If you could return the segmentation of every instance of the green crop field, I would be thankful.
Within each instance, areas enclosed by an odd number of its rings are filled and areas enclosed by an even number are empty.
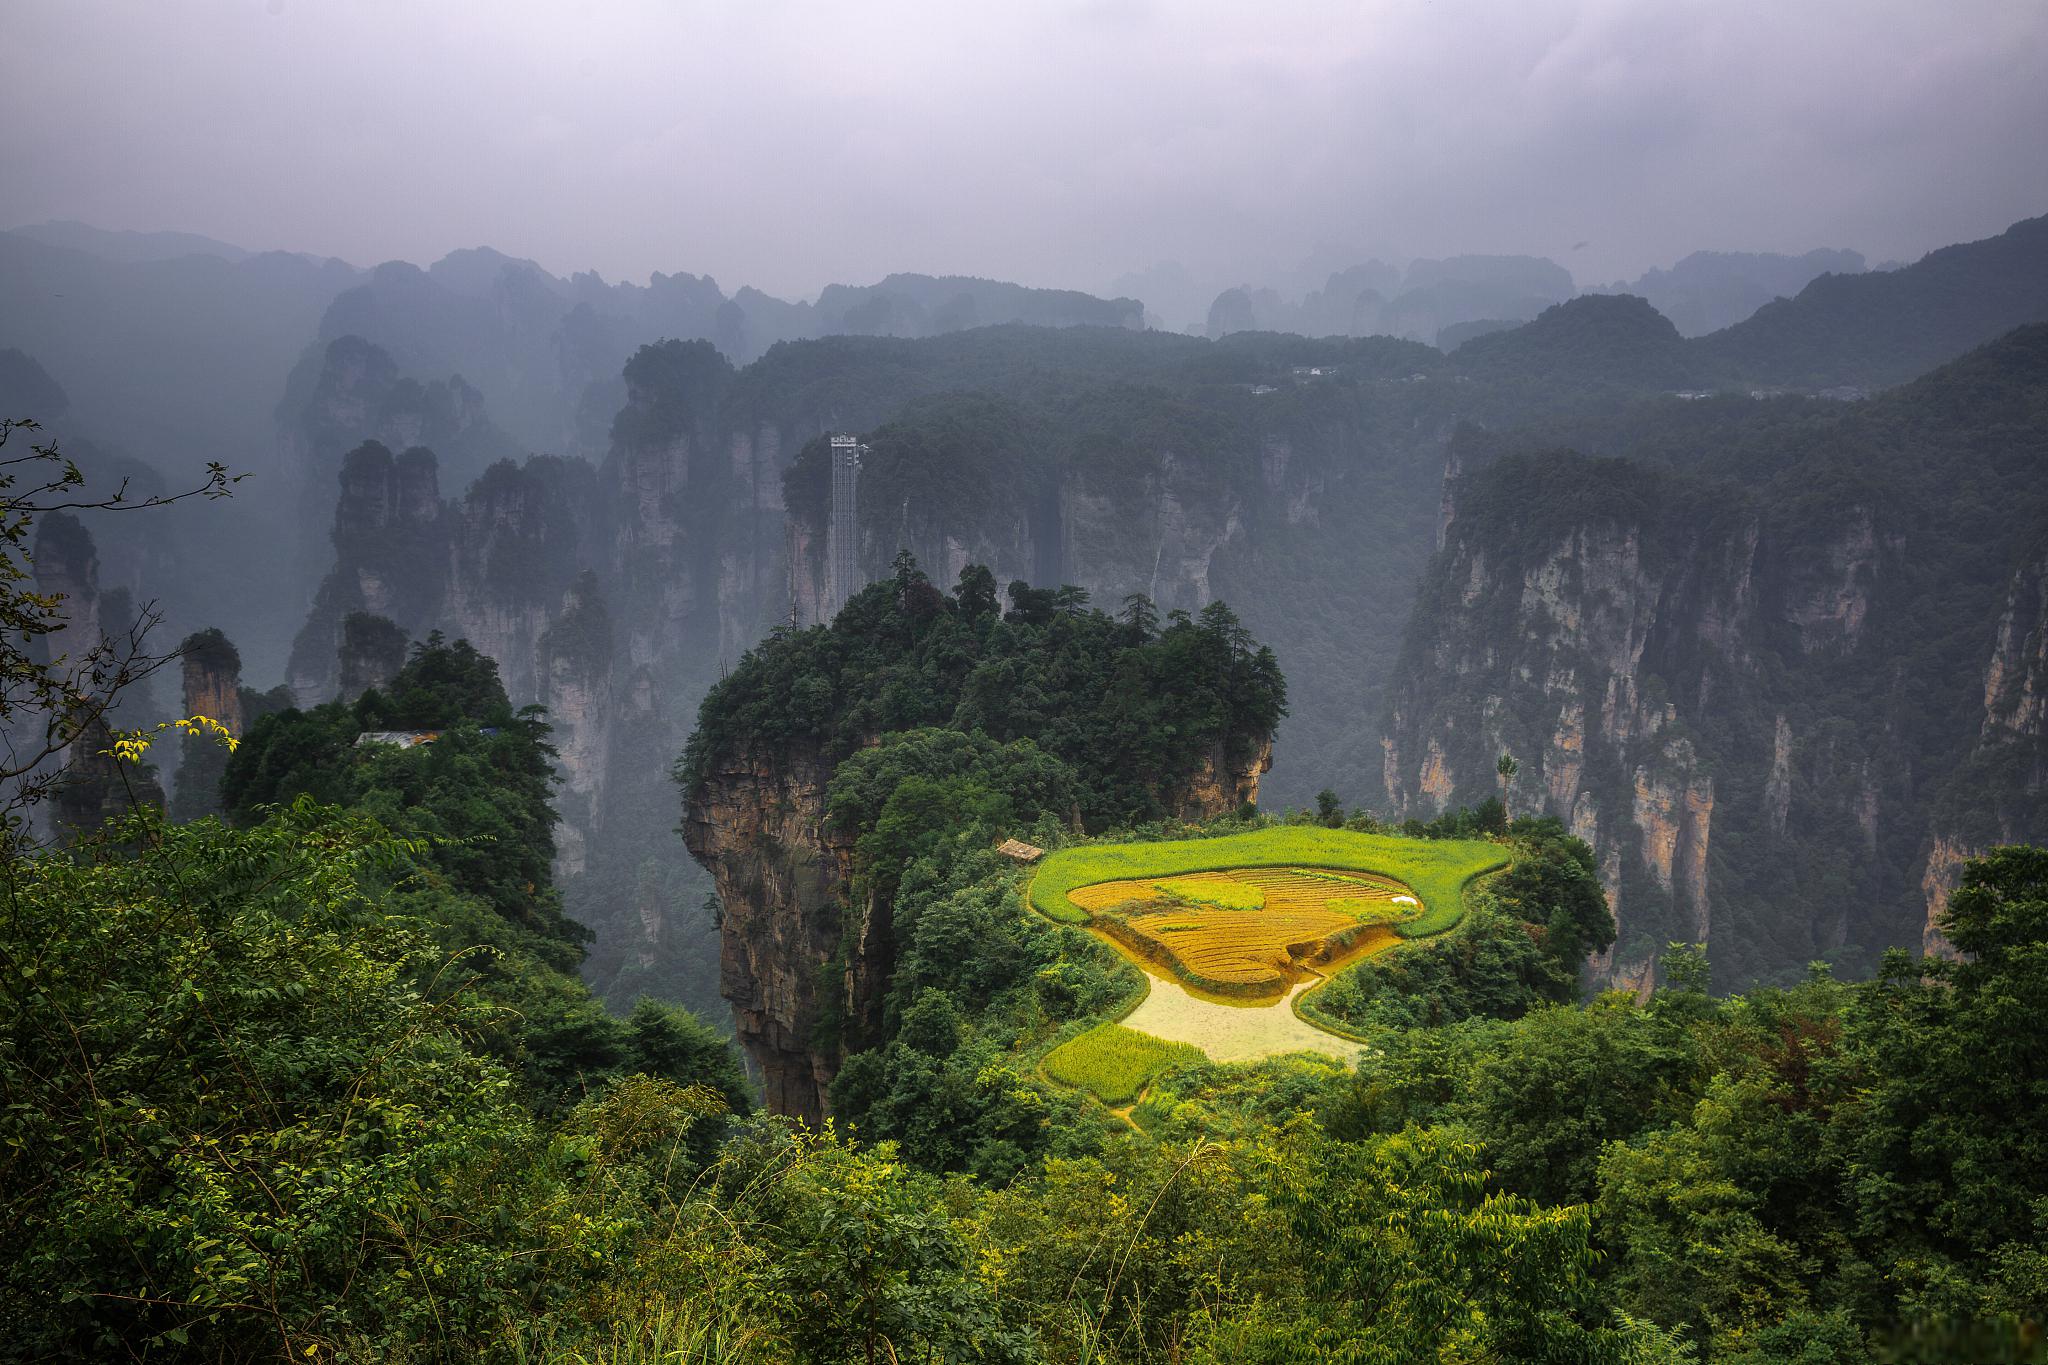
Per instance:
[[[1047,1054],[1042,1065],[1047,1076],[1060,1084],[1089,1091],[1108,1105],[1121,1106],[1137,1099],[1151,1079],[1174,1065],[1199,1065],[1208,1061],[1203,1053],[1191,1045],[1167,1042],[1116,1023],[1103,1024],[1066,1042]]]
[[[1326,902],[1326,907],[1333,912],[1349,915],[1364,923],[1398,925],[1404,924],[1420,917],[1422,911],[1420,906],[1382,900],[1339,898]]]
[[[1182,879],[1161,881],[1154,884],[1156,889],[1176,899],[1228,910],[1258,910],[1265,905],[1265,894],[1259,887],[1237,883]]]
[[[1044,858],[1030,884],[1029,901],[1036,910],[1054,920],[1072,924],[1086,924],[1090,916],[1070,899],[1071,891],[1100,882],[1260,867],[1289,866],[1343,869],[1393,878],[1411,887],[1422,904],[1421,914],[1393,927],[1402,937],[1424,937],[1450,928],[1463,917],[1463,890],[1476,877],[1507,865],[1505,848],[1484,840],[1422,840],[1305,826],[1283,826],[1215,838],[1143,843],[1087,845],[1057,851]]]

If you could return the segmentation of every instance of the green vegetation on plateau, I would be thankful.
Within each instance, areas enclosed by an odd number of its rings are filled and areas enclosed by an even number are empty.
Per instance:
[[[1207,1059],[1193,1046],[1165,1041],[1115,1023],[1105,1023],[1058,1046],[1048,1053],[1041,1064],[1048,1077],[1061,1084],[1090,1092],[1107,1105],[1120,1106],[1134,1102],[1153,1078],[1173,1066],[1203,1065]]]
[[[1158,842],[1082,845],[1049,853],[1032,879],[1029,893],[1031,906],[1051,919],[1070,924],[1086,924],[1088,914],[1070,901],[1068,892],[1098,882],[1253,867],[1298,866],[1342,868],[1391,877],[1412,887],[1423,906],[1422,916],[1397,926],[1405,937],[1423,937],[1455,926],[1464,911],[1464,891],[1474,878],[1506,866],[1509,851],[1489,841],[1455,839],[1420,840],[1340,829],[1287,825],[1212,838]]]
[[[739,754],[818,753],[837,763],[885,733],[942,728],[1006,743],[1023,739],[1071,768],[1077,811],[1091,827],[1110,827],[1164,816],[1162,797],[1191,779],[1206,760],[1241,767],[1253,759],[1286,712],[1286,688],[1271,650],[1257,643],[1220,600],[1194,615],[1170,611],[1163,622],[1151,601],[1134,595],[1115,616],[1090,608],[1083,590],[1009,584],[1005,611],[988,568],[968,565],[950,593],[939,590],[906,552],[897,559],[894,576],[856,593],[830,626],[777,630],[708,693],[676,775],[687,791],[719,761]]]

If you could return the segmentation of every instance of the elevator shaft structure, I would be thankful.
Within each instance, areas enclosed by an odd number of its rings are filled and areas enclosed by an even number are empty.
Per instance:
[[[831,516],[827,539],[827,572],[823,619],[828,623],[865,583],[859,569],[857,518],[858,482],[862,458],[868,448],[853,435],[834,434],[830,437],[832,488]]]

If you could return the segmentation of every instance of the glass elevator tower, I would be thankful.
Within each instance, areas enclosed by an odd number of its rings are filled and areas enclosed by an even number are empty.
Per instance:
[[[858,568],[858,535],[856,521],[858,481],[862,458],[867,449],[854,435],[836,434],[830,436],[832,493],[831,514],[827,540],[827,572],[823,619],[829,622],[864,583]]]

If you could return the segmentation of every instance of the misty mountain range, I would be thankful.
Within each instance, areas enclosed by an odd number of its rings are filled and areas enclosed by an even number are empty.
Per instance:
[[[2011,328],[2048,319],[2048,218],[1888,271],[1865,271],[1852,252],[1781,258],[1696,255],[1639,283],[1710,331],[1690,335],[1642,294],[1576,288],[1567,271],[1532,257],[1460,257],[1344,269],[1294,303],[1269,290],[1226,290],[1214,340],[1141,328],[1141,301],[906,274],[794,304],[679,273],[634,286],[548,272],[484,248],[373,269],[167,234],[111,234],[64,224],[0,234],[0,407],[38,417],[96,467],[172,482],[208,458],[254,474],[235,499],[134,528],[92,517],[98,591],[163,602],[172,635],[220,626],[240,650],[234,687],[288,682],[299,705],[334,697],[351,676],[352,613],[470,639],[497,661],[515,700],[549,706],[564,764],[563,890],[597,937],[590,972],[606,988],[713,1001],[702,878],[676,845],[666,773],[711,682],[778,624],[816,622],[826,608],[821,434],[856,431],[868,442],[856,555],[871,578],[907,547],[941,583],[979,562],[1005,581],[1077,584],[1106,606],[1140,593],[1170,612],[1226,599],[1279,654],[1295,699],[1264,794],[1277,805],[1308,803],[1320,788],[1396,814],[1426,812],[1485,790],[1484,753],[1516,750],[1532,775],[1518,801],[1568,818],[1601,849],[1623,927],[1609,979],[1638,983],[1668,936],[1732,934],[1726,970],[1755,980],[1829,953],[1863,966],[1882,943],[1920,935],[1945,867],[1993,834],[2034,833],[2027,759],[1994,809],[1949,821],[1933,773],[1869,787],[1877,814],[1815,805],[1814,861],[1880,827],[1901,853],[1867,884],[1802,890],[1797,931],[1769,932],[1742,841],[1799,835],[1801,772],[1963,761],[1969,746],[1948,733],[1883,755],[1846,756],[1835,731],[1872,713],[1846,686],[1888,636],[1844,624],[1820,646],[1811,622],[1881,617],[1899,574],[1970,606],[1953,667],[2026,676],[2030,636],[1994,650],[1999,602],[2028,602],[2033,503],[2011,489],[1984,513],[1984,555],[1964,561],[1883,520],[1774,530],[1763,622],[1729,635],[1693,581],[1741,553],[1743,504],[1699,494],[1702,517],[1738,519],[1733,541],[1661,541],[1644,529],[1580,558],[1609,588],[1545,588],[1552,543],[1608,544],[1573,506],[1533,515],[1509,561],[1460,539],[1497,480],[1568,447],[1712,477],[1719,461],[1762,444],[1757,471],[1797,482],[1804,451],[1925,429],[1930,451],[1969,450],[1979,416],[1925,417],[1974,374],[2005,373],[2037,395],[2033,343],[1996,353]],[[1548,605],[1548,630],[1622,609],[1651,619],[1561,683],[1465,643],[1478,618],[1531,592]],[[1736,653],[1742,685],[1680,681],[1658,651],[1698,672],[1701,631]],[[1803,711],[1775,722],[1773,677],[1819,650]],[[1995,358],[1869,405],[1841,402],[1905,383],[1990,342]],[[1542,708],[1576,708],[1612,748],[1597,757]],[[1769,787],[1764,816],[1729,814],[1728,791]],[[1858,504],[1881,509],[1893,493],[1874,468]],[[1653,551],[1687,570],[1646,574],[1632,557]]]

